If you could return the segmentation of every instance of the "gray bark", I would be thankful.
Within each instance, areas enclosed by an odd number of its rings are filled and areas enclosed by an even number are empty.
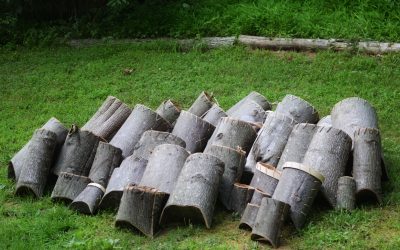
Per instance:
[[[172,134],[176,135],[184,140],[186,144],[186,148],[189,152],[194,153],[203,151],[205,147],[215,128],[213,125],[203,120],[199,117],[190,113],[182,110],[180,115],[176,122],[175,126],[172,132]]]
[[[188,157],[175,186],[161,215],[161,220],[163,223],[180,221],[187,222],[197,222],[204,223],[207,228],[211,227],[212,218],[217,197],[220,180],[224,171],[224,163],[216,157],[208,154],[197,153]]]
[[[67,203],[71,202],[82,192],[91,181],[88,177],[76,175],[71,173],[61,172],[58,178],[50,198],[54,201],[61,201]]]
[[[244,103],[249,100],[253,101],[260,105],[264,110],[271,110],[272,108],[271,104],[268,101],[264,96],[257,92],[253,91],[252,91],[245,97],[238,102],[227,111],[226,112],[229,117],[232,113],[233,113],[240,108],[240,106]]]
[[[251,99],[246,99],[235,111],[230,114],[230,117],[244,121],[254,125],[252,126],[258,129],[261,128],[267,116],[266,112],[260,105],[255,102],[250,100]]]
[[[92,215],[96,213],[98,206],[101,200],[105,190],[104,187],[99,184],[95,183],[91,183],[86,186],[86,187],[73,201],[70,205],[70,208],[84,214]]]
[[[200,117],[212,107],[213,105],[214,104],[212,95],[209,95],[207,92],[203,91],[194,102],[188,110],[188,112],[192,113],[192,114],[197,116]]]
[[[335,207],[336,203],[337,187],[339,178],[345,175],[346,166],[351,148],[351,138],[341,130],[330,127],[318,127],[306,153],[303,160],[303,163],[319,172],[325,177],[325,181],[322,185],[321,191],[324,196],[332,207]]]
[[[171,124],[175,124],[174,123],[179,116],[181,111],[181,109],[180,105],[176,102],[172,100],[169,99],[161,103],[159,107],[156,109],[156,113],[157,113],[161,116]]]
[[[275,170],[277,169],[266,164],[259,162],[258,162],[256,166],[255,172],[251,182],[250,185],[251,186],[262,191],[270,196],[272,196],[275,190],[277,184],[278,184],[281,173],[282,172]],[[254,204],[256,203],[251,202]]]
[[[318,121],[317,126],[333,127],[332,126],[332,122],[331,115],[327,115],[329,116],[326,116],[322,118]]]
[[[115,135],[110,142],[110,144],[117,147],[121,149],[124,159],[133,153],[134,147],[141,137],[144,132],[148,130],[167,131],[171,130],[171,124],[168,122],[158,114],[147,107],[143,105],[137,104],[130,115]]]
[[[218,126],[217,125],[221,118],[226,117],[227,117],[227,115],[221,107],[220,107],[216,104],[214,104],[207,112],[203,114],[202,119],[208,122],[214,126]]]
[[[51,131],[43,129],[37,129],[35,132],[30,141],[25,154],[24,161],[20,163],[22,169],[17,182],[16,189],[16,195],[32,195],[35,197],[41,197],[47,181],[47,179],[52,162],[57,141],[57,135]]]
[[[252,230],[254,226],[255,220],[257,216],[259,208],[259,205],[248,203],[244,211],[240,221],[239,228],[251,231]]]
[[[355,201],[356,183],[353,177],[347,176],[343,176],[339,178],[338,183],[337,199],[336,208],[337,209],[353,210],[355,207]]]
[[[311,104],[300,98],[296,96],[292,95],[286,95],[282,100],[277,106],[275,112],[283,114],[292,118],[298,123],[310,123],[314,124],[318,122],[319,118],[319,115],[317,111]]]
[[[168,194],[172,192],[175,186],[177,180],[187,158],[190,154],[182,147],[178,145],[164,144],[156,147],[150,157],[142,178],[139,185],[144,186],[155,188],[161,192]]]
[[[250,202],[249,203],[260,206],[261,204],[262,199],[266,197],[270,198],[273,196],[270,194],[266,193],[259,189],[255,189],[254,192],[254,193]]]
[[[250,201],[252,198],[253,194],[255,190],[253,187],[243,184],[239,183],[235,183],[232,190],[230,200],[230,209],[235,212],[242,216],[243,213],[247,205]]]

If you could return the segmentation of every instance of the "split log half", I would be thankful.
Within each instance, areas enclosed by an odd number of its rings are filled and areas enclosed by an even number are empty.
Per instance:
[[[122,158],[122,152],[119,148],[115,147],[108,143],[103,142],[99,142],[94,160],[91,168],[89,173],[89,177],[93,182],[98,184],[102,186],[102,187],[106,187],[109,179],[114,169],[120,166]]]
[[[270,198],[263,198],[257,214],[251,235],[251,239],[254,240],[264,242],[268,242],[275,248],[279,247],[281,233],[281,229],[288,214],[291,207],[286,203]]]
[[[169,99],[161,103],[159,107],[156,109],[156,113],[157,113],[161,116],[167,121],[171,124],[174,124],[176,120],[179,116],[181,111],[181,109],[180,105],[176,102],[172,100]]]
[[[99,204],[105,191],[105,188],[101,185],[97,183],[89,183],[86,187],[73,201],[70,205],[70,208],[75,210],[81,213],[91,215],[95,214],[97,210]]]
[[[143,105],[137,104],[130,115],[115,135],[110,142],[110,144],[117,147],[121,149],[123,157],[125,158],[132,154],[136,144],[140,139],[143,133],[148,130],[167,131],[171,130],[171,124],[168,122],[158,114],[147,107]]]
[[[214,104],[207,112],[203,114],[202,119],[207,122],[208,122],[214,126],[218,126],[217,125],[221,118],[226,117],[227,117],[227,115],[221,107],[220,107],[216,104]]]
[[[86,187],[92,181],[88,177],[76,175],[71,173],[61,172],[58,178],[50,198],[54,201],[59,201],[67,203],[71,203]]]
[[[216,157],[208,154],[201,153],[197,153],[188,157],[175,186],[162,213],[161,218],[161,223],[180,222],[185,222],[204,223],[207,228],[211,227],[212,218],[217,197],[220,180],[224,171],[224,163]]]
[[[260,105],[264,110],[271,110],[272,108],[272,106],[264,96],[257,92],[253,91],[252,91],[245,97],[238,102],[227,111],[226,112],[229,117],[232,113],[233,113],[240,108],[240,106],[244,103],[249,100],[253,101]]]
[[[353,210],[355,207],[356,202],[355,197],[356,187],[356,183],[353,177],[347,176],[343,176],[339,178],[338,183],[337,199],[336,208],[337,209]]]
[[[324,196],[332,207],[334,208],[336,204],[336,200],[338,180],[340,177],[345,175],[346,167],[351,148],[351,139],[344,131],[330,127],[317,127],[317,129],[306,153],[303,160],[303,164],[312,168],[321,173],[325,177],[325,181],[322,185],[321,191]]]
[[[327,115],[329,116],[326,116],[322,118],[318,121],[317,126],[318,126],[332,127],[332,120],[331,115]]]
[[[132,185],[134,186],[128,186],[124,189],[117,215],[115,225],[118,227],[140,230],[139,231],[147,236],[153,237],[159,230],[159,221],[161,213],[168,199],[168,194],[161,192],[154,188]]]
[[[25,154],[24,160],[21,164],[22,169],[17,182],[16,189],[16,195],[31,195],[38,198],[42,196],[45,187],[52,162],[57,141],[57,135],[51,131],[43,129],[37,129],[35,132],[30,141]]]
[[[255,102],[250,100],[251,99],[246,99],[236,110],[236,111],[231,113],[230,117],[244,121],[254,125],[252,126],[258,129],[261,128],[267,116],[266,112],[260,105]]]
[[[276,170],[276,168],[270,166],[270,165],[262,163],[263,162],[258,162],[256,166],[255,172],[251,182],[250,185],[251,186],[264,192],[265,193],[269,194],[269,196],[272,196],[275,190],[277,184],[278,184],[281,173],[280,171]]]
[[[260,206],[261,204],[262,199],[266,197],[270,198],[273,196],[270,194],[266,193],[259,189],[255,189],[254,192],[254,193],[250,202],[249,203]]]
[[[175,124],[172,134],[176,135],[184,140],[186,144],[186,148],[189,152],[194,153],[203,151],[205,147],[215,128],[213,125],[203,120],[199,117],[190,113],[185,111],[181,111],[181,113]]]
[[[247,205],[250,201],[252,198],[253,194],[255,190],[254,188],[248,185],[243,184],[239,183],[235,183],[231,192],[230,203],[230,209],[235,212],[242,216],[243,213]]]
[[[275,112],[283,114],[292,118],[298,123],[309,123],[313,124],[317,123],[319,119],[319,115],[317,111],[311,104],[304,100],[296,96],[292,95],[286,95],[282,100],[277,106]]]
[[[72,126],[69,132],[52,171],[57,177],[62,172],[72,173],[73,174],[83,176],[88,176],[91,167],[94,159],[99,142],[104,140],[91,132],[79,129],[76,125],[72,125]]]
[[[273,199],[281,201],[290,205],[290,217],[296,228],[299,230],[304,227],[308,215],[310,211],[315,198],[319,191],[322,183],[324,182],[324,177],[317,171],[303,164],[291,162],[286,162],[283,168],[282,174],[279,182],[272,197]]]
[[[175,186],[176,182],[188,156],[190,155],[184,148],[178,145],[167,144],[163,144],[156,147],[150,157],[142,178],[139,185],[141,186],[145,186],[154,188],[164,193],[169,194],[172,192]]]
[[[248,203],[244,211],[240,221],[239,228],[242,229],[250,231],[253,229],[256,218],[258,213],[259,207],[259,205]]]
[[[219,191],[218,198],[227,210],[231,210],[231,200],[231,193],[235,182],[238,182],[240,179],[243,171],[245,160],[245,152],[239,149],[235,149],[222,146],[213,145],[205,150],[205,153],[212,155],[218,158],[223,161],[225,166],[220,185],[219,186]]]
[[[203,91],[194,102],[188,110],[188,112],[199,117],[200,117],[212,107],[214,103],[213,98],[213,96],[208,93],[204,91]]]
[[[283,166],[285,162],[302,162],[305,154],[314,135],[318,127],[314,124],[302,123],[294,126],[286,145],[277,165],[277,169],[281,171]]]

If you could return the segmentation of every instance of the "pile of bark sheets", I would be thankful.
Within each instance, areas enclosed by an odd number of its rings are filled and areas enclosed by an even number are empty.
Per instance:
[[[225,112],[210,94],[202,92],[188,110],[182,110],[179,104],[171,100],[164,101],[155,111],[139,103],[132,109],[115,97],[109,96],[87,123],[80,128],[75,124],[68,130],[58,119],[52,118],[34,133],[29,142],[9,161],[8,176],[16,181],[16,195],[43,196],[46,185],[52,187],[51,200],[63,203],[84,214],[94,214],[101,209],[115,209],[117,213],[115,223],[117,227],[131,228],[151,237],[157,234],[162,226],[169,224],[201,223],[210,229],[217,199],[225,209],[238,213],[241,217],[239,228],[251,230],[251,239],[266,242],[278,248],[283,225],[290,225],[298,229],[303,228],[315,202],[325,202],[333,208],[351,210],[364,202],[380,204],[382,200],[381,181],[389,180],[382,156],[381,142],[376,111],[367,101],[357,97],[346,98],[332,108],[331,114],[320,119],[318,112],[310,103],[294,95],[286,95],[271,112],[272,104],[261,94],[253,91]]]

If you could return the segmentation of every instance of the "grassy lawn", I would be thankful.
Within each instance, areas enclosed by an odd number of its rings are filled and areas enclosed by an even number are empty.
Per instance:
[[[302,232],[296,232],[292,229],[285,230],[284,247],[303,249],[341,248],[352,249],[400,249],[400,243],[400,82],[400,55],[388,55],[376,57],[346,53],[321,52],[317,53],[272,52],[251,50],[240,47],[213,50],[206,52],[198,50],[180,52],[174,44],[154,42],[147,44],[106,45],[75,49],[65,47],[41,49],[23,49],[15,51],[0,50],[0,191],[0,249],[50,249],[65,248],[82,249],[141,248],[193,249],[197,248],[244,249],[262,248],[266,246],[251,241],[249,233],[238,229],[239,218],[218,207],[211,231],[196,225],[178,228],[168,227],[158,238],[150,239],[127,231],[114,229],[114,213],[104,212],[92,217],[78,214],[61,205],[51,203],[48,192],[45,198],[38,200],[14,197],[14,183],[6,179],[6,166],[8,161],[29,139],[34,131],[53,115],[68,126],[74,123],[82,126],[91,116],[108,95],[114,95],[130,105],[141,103],[154,108],[164,99],[173,98],[187,108],[202,90],[213,92],[221,106],[226,109],[252,90],[262,93],[271,101],[277,102],[287,93],[297,95],[313,103],[322,115],[327,115],[334,104],[346,97],[357,96],[367,99],[376,107],[380,121],[384,151],[391,181],[384,185],[384,204],[380,207],[368,207],[360,208],[351,213],[335,212],[316,206],[307,227]],[[124,68],[133,68],[134,72],[130,76],[122,73]]]

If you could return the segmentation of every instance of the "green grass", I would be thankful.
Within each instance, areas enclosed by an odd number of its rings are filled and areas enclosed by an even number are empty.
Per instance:
[[[141,103],[154,108],[164,99],[173,98],[187,108],[202,90],[213,92],[221,106],[226,109],[253,90],[263,93],[270,101],[276,102],[289,93],[299,96],[313,103],[322,115],[327,115],[334,104],[344,98],[354,96],[365,98],[377,109],[382,135],[383,146],[391,181],[384,185],[384,204],[380,207],[367,207],[358,209],[351,213],[337,212],[316,207],[306,228],[299,233],[289,228],[285,229],[284,246],[301,249],[343,248],[348,249],[400,249],[400,133],[398,129],[400,121],[400,55],[388,55],[377,57],[346,53],[321,52],[317,53],[295,53],[259,51],[238,47],[208,51],[193,50],[181,53],[174,44],[157,43],[100,45],[76,49],[66,47],[42,49],[25,49],[14,51],[0,50],[0,161],[1,165],[0,172],[0,249],[55,249],[62,248],[85,249],[110,249],[114,247],[130,248],[185,249],[203,248],[208,249],[249,249],[266,247],[250,240],[249,233],[238,229],[238,218],[219,208],[214,219],[212,229],[208,230],[200,225],[176,228],[171,226],[157,238],[151,239],[127,231],[114,229],[114,213],[104,211],[93,217],[78,214],[61,205],[51,203],[48,192],[41,200],[14,197],[14,183],[6,179],[6,166],[8,161],[29,139],[34,131],[53,115],[69,126],[73,123],[83,125],[91,116],[108,95],[114,95],[130,105]],[[123,68],[134,68],[132,75],[123,75]]]

